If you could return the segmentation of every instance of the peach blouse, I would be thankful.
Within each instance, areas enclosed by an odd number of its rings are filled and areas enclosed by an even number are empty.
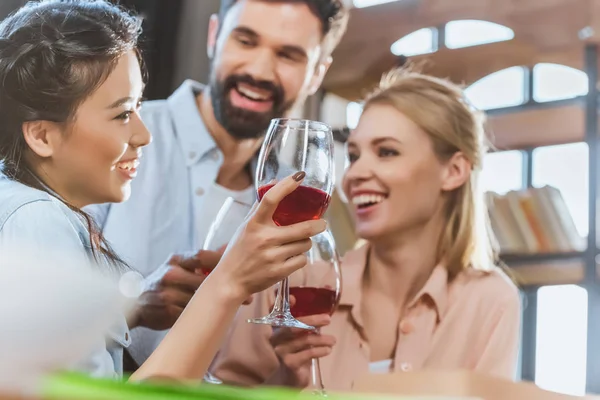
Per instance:
[[[520,331],[521,305],[518,289],[499,268],[489,272],[465,270],[449,283],[446,267],[437,266],[422,289],[408,306],[398,328],[399,335],[391,367],[391,371],[408,371],[418,369],[468,369],[511,379],[515,378]],[[339,306],[329,326],[322,328],[322,332],[336,337],[336,343],[329,355],[320,360],[324,385],[330,390],[351,390],[355,380],[369,373],[370,359],[369,344],[363,333],[363,324],[361,310],[361,290],[368,249],[367,245],[346,254],[342,262],[342,293]],[[225,382],[241,385],[255,385],[263,383],[276,371],[280,364],[269,342],[272,327],[248,324],[246,319],[267,315],[274,298],[272,291],[257,294],[251,305],[241,307],[220,351],[213,364],[212,371]]]

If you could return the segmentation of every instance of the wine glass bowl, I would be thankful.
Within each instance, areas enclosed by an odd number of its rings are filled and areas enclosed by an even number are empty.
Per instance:
[[[256,173],[256,188],[259,201],[280,180],[302,170],[305,176],[300,186],[281,201],[272,216],[276,225],[285,226],[309,220],[320,219],[329,205],[334,184],[334,146],[331,128],[322,122],[299,119],[273,119],[269,127],[259,155]],[[250,320],[248,322],[283,327],[292,327],[310,330],[315,328],[298,321],[290,312],[288,279],[284,279],[281,283],[272,313],[264,317]]]
[[[323,314],[332,315],[337,307],[341,293],[341,277],[340,262],[331,231],[327,230],[311,238],[312,247],[307,253],[308,262],[305,267],[290,276],[290,295],[294,296],[295,301],[291,308],[292,315],[297,318],[305,316]]]
[[[261,200],[265,193],[278,181],[298,171],[302,171],[306,174],[301,186],[281,201],[274,215],[274,222],[279,225],[288,225],[312,219],[319,219],[326,211],[330,201],[334,183],[333,139],[331,129],[328,125],[316,121],[292,119],[274,119],[271,123],[264,143],[261,149],[257,167],[256,180],[258,199]]]
[[[248,204],[235,199],[229,196],[224,202],[210,226],[202,246],[202,250],[217,251],[223,250],[228,244],[234,235],[239,226],[244,222],[251,210],[252,206]],[[202,269],[202,273],[206,276],[212,271],[208,269]]]

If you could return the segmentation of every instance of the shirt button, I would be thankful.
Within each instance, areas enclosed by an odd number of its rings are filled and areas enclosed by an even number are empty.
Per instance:
[[[400,324],[400,327],[401,333],[406,334],[408,334],[412,332],[414,327],[413,326],[410,322],[406,321],[402,321]]]
[[[127,333],[125,333],[125,340],[128,341],[129,339],[129,334]]]
[[[192,151],[188,153],[188,157],[191,159],[194,159],[196,157],[197,153],[193,151]]]
[[[204,189],[199,187],[200,188],[197,188],[195,192],[197,196],[201,196],[205,193]]]
[[[409,363],[403,362],[400,366],[401,371],[406,372],[408,372],[412,370],[412,365]]]

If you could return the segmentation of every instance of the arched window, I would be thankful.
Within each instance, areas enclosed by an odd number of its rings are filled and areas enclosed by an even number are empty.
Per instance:
[[[515,66],[491,74],[479,80],[471,85],[465,90],[465,94],[474,106],[482,110],[486,110],[514,106],[522,104],[526,101],[525,86],[526,76],[524,67]]]
[[[514,39],[514,31],[506,26],[486,21],[478,20],[455,20],[447,23],[445,27],[445,45],[450,49],[455,49],[504,41],[506,41]]]
[[[563,65],[548,63],[541,63],[534,66],[533,71],[533,99],[538,102],[546,102],[572,98],[588,94],[588,78],[586,73],[580,70]]]
[[[431,53],[437,51],[437,29],[433,28],[422,28],[403,37],[392,44],[390,50],[394,55],[398,56],[402,55],[407,56],[412,56]]]

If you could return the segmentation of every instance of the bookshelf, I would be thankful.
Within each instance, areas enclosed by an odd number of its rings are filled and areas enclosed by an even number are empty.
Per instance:
[[[501,258],[508,266],[515,267],[524,264],[550,262],[559,262],[563,260],[582,259],[587,245],[585,238],[579,235],[572,217],[561,193],[558,189],[550,186],[537,188],[530,187],[522,190],[511,191],[503,195],[490,192],[486,194],[491,224],[501,250]]]

